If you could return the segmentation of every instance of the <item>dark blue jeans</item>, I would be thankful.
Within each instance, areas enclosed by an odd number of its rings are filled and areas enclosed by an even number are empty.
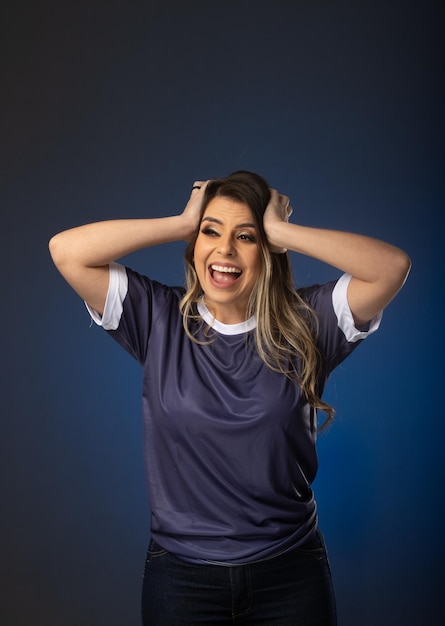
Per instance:
[[[196,565],[185,562],[164,550],[154,541],[150,542],[144,575],[142,599],[142,614],[144,626],[177,626],[247,624],[259,626],[335,626],[337,622],[330,568],[322,534],[318,533],[302,547],[268,560],[238,566]]]

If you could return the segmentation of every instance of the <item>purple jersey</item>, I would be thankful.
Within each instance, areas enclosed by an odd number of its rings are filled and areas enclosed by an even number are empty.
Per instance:
[[[316,412],[307,404],[298,384],[267,367],[257,353],[253,339],[254,317],[241,324],[225,325],[212,318],[203,304],[199,304],[199,312],[204,321],[212,325],[210,344],[200,345],[191,341],[184,332],[179,304],[184,288],[167,287],[116,264],[111,265],[109,290],[103,318],[91,311],[94,319],[142,365],[144,373],[143,392],[144,447],[152,536],[163,548],[185,560],[198,563],[240,564],[271,557],[301,544],[311,536],[317,525],[316,507],[311,486],[317,472],[316,437],[317,423]],[[378,327],[379,318],[372,322],[367,333],[354,327],[346,296],[349,277],[345,275],[340,280],[304,289],[300,293],[316,312],[319,324],[318,342],[324,360],[318,388],[321,392],[329,374],[367,335]],[[207,340],[200,328],[198,338]]]

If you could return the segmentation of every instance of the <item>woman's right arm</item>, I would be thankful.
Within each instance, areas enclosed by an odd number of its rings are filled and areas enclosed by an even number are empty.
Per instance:
[[[109,283],[109,264],[114,261],[128,254],[147,247],[170,242],[191,239],[198,225],[205,183],[195,182],[202,188],[193,190],[184,212],[180,215],[162,218],[146,219],[128,219],[104,221],[81,226],[64,231],[51,238],[49,248],[53,261],[62,275],[78,294],[83,299],[100,314],[103,314]]]

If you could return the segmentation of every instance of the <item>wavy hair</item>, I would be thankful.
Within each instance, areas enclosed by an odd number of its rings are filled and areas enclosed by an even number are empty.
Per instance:
[[[209,182],[204,194],[201,217],[212,198],[225,197],[246,204],[251,210],[256,228],[260,260],[260,270],[259,277],[249,299],[246,315],[246,319],[253,315],[256,319],[255,342],[259,356],[269,368],[285,375],[290,379],[299,383],[307,401],[312,407],[326,412],[327,418],[321,427],[322,430],[333,419],[334,409],[320,398],[318,381],[321,368],[321,355],[317,347],[318,322],[314,311],[301,297],[294,286],[290,260],[287,252],[278,254],[271,252],[263,226],[263,216],[270,198],[270,190],[266,181],[257,174],[240,170],[223,179],[216,179]],[[180,304],[184,328],[190,339],[198,343],[206,343],[197,339],[197,326],[190,323],[201,319],[195,306],[202,297],[202,291],[193,261],[195,243],[199,233],[199,226],[185,253],[186,279],[186,291]]]

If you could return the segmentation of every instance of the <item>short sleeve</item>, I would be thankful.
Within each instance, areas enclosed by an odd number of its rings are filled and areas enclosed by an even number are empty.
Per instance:
[[[179,311],[179,303],[185,290],[180,287],[168,287],[117,263],[110,263],[109,284],[103,316],[86,304],[93,321],[103,329],[141,364],[146,360],[153,333],[162,333],[173,319],[182,326],[182,318]]]
[[[323,368],[326,376],[359,346],[361,342],[378,329],[381,318],[381,313],[368,324],[366,329],[356,328],[347,297],[347,289],[351,276],[345,273],[337,280],[321,285],[315,285],[301,290],[300,294],[308,303],[314,311],[317,321],[316,338],[317,344],[323,359]]]
[[[347,289],[352,275],[344,274],[337,282],[332,293],[332,300],[335,313],[338,321],[338,325],[344,334],[348,342],[356,342],[364,339],[373,333],[379,328],[382,317],[382,311],[369,322],[367,330],[359,330],[355,325],[352,313],[350,309],[347,297]]]
[[[102,316],[85,302],[85,305],[92,319],[97,325],[102,327],[106,330],[117,330],[123,311],[123,303],[127,294],[128,288],[128,278],[126,268],[120,264],[114,262],[109,265],[109,285],[103,314]]]

